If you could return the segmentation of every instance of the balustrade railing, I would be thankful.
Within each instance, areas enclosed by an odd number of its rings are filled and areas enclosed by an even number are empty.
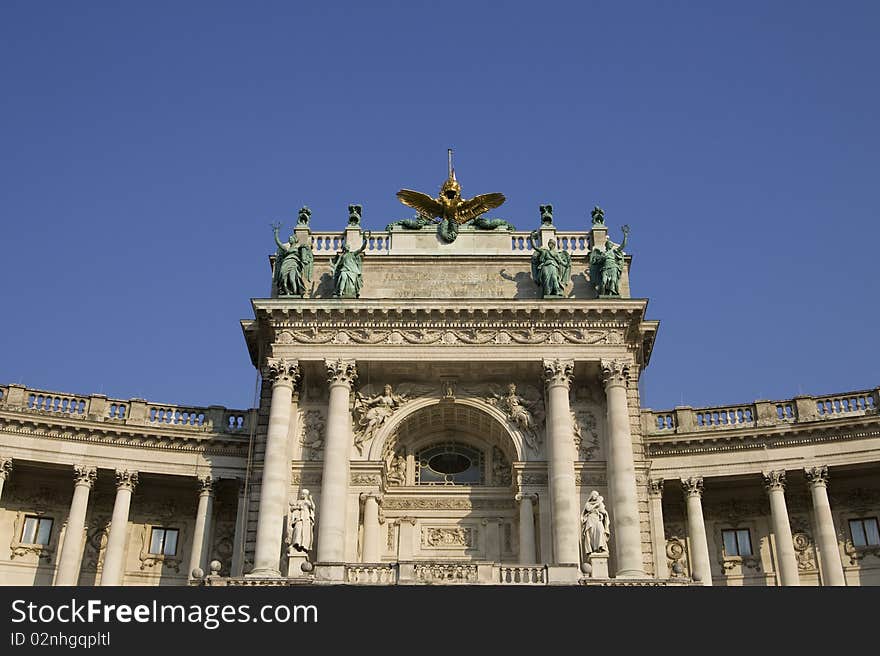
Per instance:
[[[500,581],[501,585],[547,585],[547,570],[545,565],[525,565],[509,566],[505,565],[499,567]]]
[[[587,255],[591,248],[591,237],[589,232],[580,232],[567,231],[556,233],[557,248],[575,255]],[[327,255],[334,254],[342,248],[346,238],[343,232],[337,233],[311,233],[311,243],[313,251],[316,255]],[[373,231],[367,240],[366,251],[372,255],[393,254],[393,232],[389,231],[377,232]],[[530,254],[534,248],[530,238],[531,233],[526,231],[504,233],[509,235],[512,253]],[[400,231],[406,235],[405,230]]]
[[[397,570],[396,565],[388,564],[390,565],[378,564],[380,565],[367,564],[359,565],[359,564],[346,565],[345,572],[346,582],[354,584],[363,584],[392,585],[397,583]]]
[[[18,385],[0,386],[0,409],[5,410],[94,421],[173,428],[181,430],[226,433],[247,433],[250,429],[251,411],[229,409],[219,406],[205,408],[151,403],[138,399],[121,400],[108,398],[102,395],[82,396],[28,388]]]
[[[427,583],[476,583],[478,579],[478,568],[476,564],[458,563],[419,563],[414,566],[415,581]]]
[[[777,401],[757,401],[751,404],[700,408],[678,407],[672,410],[642,410],[643,428],[648,435],[665,435],[760,427],[788,424],[796,424],[848,417],[862,416],[878,412],[880,405],[880,388],[832,395],[816,396],[803,396]]]

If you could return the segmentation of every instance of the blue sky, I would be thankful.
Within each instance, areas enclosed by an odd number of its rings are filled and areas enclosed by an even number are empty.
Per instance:
[[[411,214],[393,196],[401,186],[431,191],[443,180],[446,148],[452,146],[465,195],[498,190],[509,198],[499,215],[526,229],[538,223],[538,204],[551,202],[559,228],[586,228],[593,204],[601,204],[614,237],[623,223],[631,225],[632,294],[651,299],[647,315],[662,322],[652,361],[643,378],[643,406],[706,405],[878,386],[876,250],[880,93],[878,80],[880,7],[877,2],[280,3],[6,2],[0,3],[0,218],[2,229],[0,380],[48,389],[168,402],[250,407],[255,380],[237,321],[252,316],[249,298],[265,296],[270,283],[266,257],[273,249],[270,222],[294,223],[298,207],[309,204],[316,230],[341,228],[349,202],[364,204],[364,225],[374,229]]]

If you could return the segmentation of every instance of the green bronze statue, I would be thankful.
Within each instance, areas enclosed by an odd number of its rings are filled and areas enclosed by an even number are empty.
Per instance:
[[[310,244],[298,244],[294,235],[291,236],[286,244],[280,241],[279,236],[280,224],[273,224],[275,242],[278,247],[274,263],[273,276],[278,296],[305,296],[308,290],[307,282],[311,282],[313,270],[314,257]]]
[[[534,231],[529,237],[534,251],[531,260],[531,272],[533,280],[541,289],[543,298],[562,298],[565,294],[565,288],[570,281],[571,273],[571,256],[568,252],[557,249],[555,240],[549,240],[547,247],[540,247],[536,245],[537,235]]]
[[[429,225],[433,225],[434,221],[429,217],[422,215],[417,215],[410,219],[403,219],[386,224],[385,230],[390,231],[397,227],[409,230],[419,230],[424,227]]]
[[[605,225],[604,216],[604,210],[598,206],[594,206],[593,210],[591,211],[592,223],[594,225]]]
[[[353,252],[346,243],[330,261],[334,284],[334,298],[359,298],[362,285],[362,274],[363,254],[366,248],[371,233],[367,230],[364,234],[362,246]]]
[[[628,225],[622,226],[623,238],[621,245],[616,244],[607,238],[604,249],[595,245],[589,256],[589,274],[591,284],[600,297],[620,297],[620,281],[625,264],[625,255],[624,250],[630,230]]]

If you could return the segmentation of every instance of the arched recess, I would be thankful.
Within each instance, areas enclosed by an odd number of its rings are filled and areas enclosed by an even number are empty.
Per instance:
[[[477,433],[486,442],[501,449],[510,462],[527,460],[524,438],[519,430],[512,426],[502,412],[488,403],[473,399],[457,399],[453,402],[434,398],[423,398],[404,406],[378,431],[371,444],[368,456],[369,460],[386,460],[397,444],[399,438],[406,438],[413,434],[420,435],[457,428],[472,434]]]

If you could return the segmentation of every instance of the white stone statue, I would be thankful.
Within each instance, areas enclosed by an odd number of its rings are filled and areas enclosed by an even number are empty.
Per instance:
[[[358,392],[355,396],[354,408],[359,429],[355,434],[354,443],[360,454],[363,450],[363,443],[371,439],[375,433],[394,412],[398,408],[407,400],[406,396],[394,393],[391,385],[385,385],[382,393],[374,396],[365,397]]]
[[[315,505],[308,489],[302,489],[300,499],[290,503],[290,522],[287,542],[296,550],[302,552],[308,552],[312,549],[315,520]]]
[[[594,552],[607,552],[610,535],[610,527],[609,516],[606,510],[603,497],[594,489],[588,497],[581,516],[583,549],[585,557]]]

